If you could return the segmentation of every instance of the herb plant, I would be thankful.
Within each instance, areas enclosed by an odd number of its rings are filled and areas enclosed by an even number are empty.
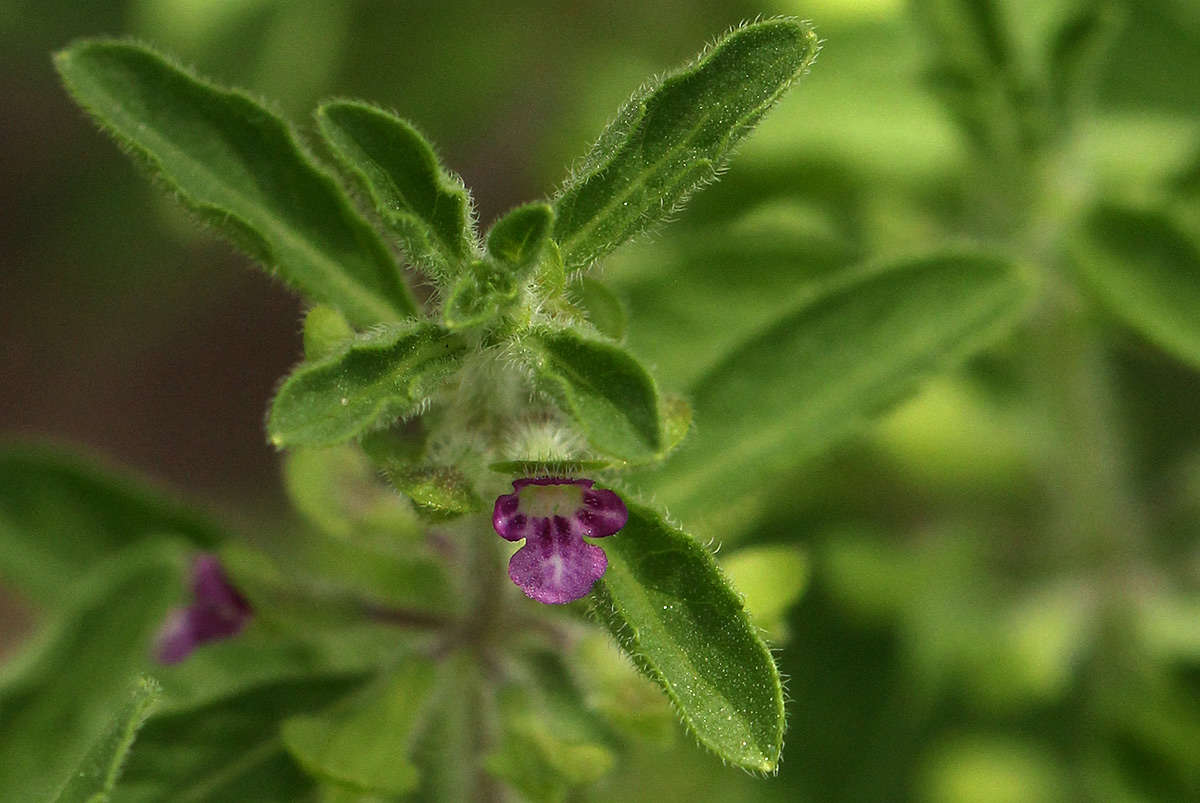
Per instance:
[[[310,528],[283,540],[235,538],[204,518],[80,463],[12,449],[0,455],[0,569],[36,601],[63,609],[57,625],[0,679],[0,790],[20,800],[576,800],[630,752],[678,726],[727,764],[762,776],[778,771],[787,720],[780,673],[764,635],[786,640],[783,615],[798,597],[807,567],[787,544],[736,550],[719,563],[710,545],[796,505],[804,470],[930,378],[1020,338],[1030,344],[1031,383],[1074,441],[1059,452],[1065,490],[1053,503],[1063,531],[1116,551],[1135,507],[1114,471],[1094,310],[1104,310],[1191,366],[1200,364],[1196,240],[1174,211],[1063,192],[1079,123],[1088,113],[1090,75],[1116,23],[1104,5],[1083,2],[1048,41],[1043,75],[1022,69],[989,2],[918,3],[932,43],[930,79],[971,147],[972,188],[958,211],[973,237],[949,246],[861,261],[856,251],[798,296],[784,291],[768,318],[739,318],[736,293],[773,291],[789,279],[733,269],[718,279],[735,297],[727,313],[733,347],[707,354],[708,333],[697,328],[694,371],[677,388],[657,382],[647,346],[663,328],[695,322],[685,290],[634,297],[634,320],[604,279],[604,262],[635,237],[657,230],[728,167],[737,145],[812,66],[819,40],[808,25],[785,17],[744,24],[721,37],[687,66],[645,83],[614,118],[550,199],[512,209],[481,232],[465,187],[416,128],[383,108],[354,100],[328,101],[316,110],[314,146],[244,92],[216,87],[143,44],[89,39],[70,46],[54,62],[74,100],[202,223],[229,239],[310,303],[303,328],[304,359],[279,385],[266,417],[266,436],[283,454],[284,483]],[[736,242],[718,213],[680,238],[692,252]],[[1061,460],[1083,443],[1095,458]],[[647,318],[637,349],[626,332]]]

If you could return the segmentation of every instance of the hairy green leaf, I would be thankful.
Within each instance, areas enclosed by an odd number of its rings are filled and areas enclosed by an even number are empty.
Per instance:
[[[313,300],[337,306],[354,324],[365,325],[417,315],[417,307],[384,243],[352,207],[336,182],[315,166],[284,122],[244,94],[215,87],[182,70],[148,48],[128,42],[86,39],[55,55],[55,63],[70,93],[112,136],[171,190],[189,209]]]
[[[165,620],[169,605],[178,599],[184,588],[182,562],[177,545],[145,544],[129,547],[120,554],[98,562],[86,576],[69,583],[72,596],[50,627],[17,660],[7,662],[0,674],[0,788],[6,799],[26,801],[50,800],[61,782],[109,728],[124,703],[130,683],[148,660],[154,636]]]
[[[211,548],[225,538],[220,529],[202,516],[171,501],[130,476],[106,471],[89,460],[30,445],[0,448],[0,578],[42,603],[59,603],[72,594],[72,582],[91,569],[96,562],[133,543],[154,539],[166,534],[179,535],[201,548]]]
[[[143,728],[113,797],[120,803],[224,803],[228,801],[254,801],[258,803],[292,803],[312,794],[315,784],[288,756],[277,731],[281,722],[290,716],[317,711],[338,701],[364,682],[363,674],[345,673],[290,679],[265,684],[194,707],[165,711],[152,717]]]
[[[339,161],[364,187],[381,218],[396,233],[413,262],[443,281],[455,276],[474,250],[474,236],[470,220],[470,198],[460,179],[442,168],[431,146],[418,131],[408,123],[378,108],[359,102],[337,101],[320,106],[317,112],[318,126]]]
[[[320,715],[304,714],[291,717],[282,725],[282,741],[292,757],[310,774],[324,781],[348,788],[362,794],[403,795],[418,786],[418,772],[407,755],[413,733],[422,714],[427,711],[435,677],[435,666],[427,660],[410,657],[396,672],[393,678],[379,694],[367,694],[348,711]]]
[[[161,695],[161,686],[151,678],[141,677],[125,705],[113,720],[108,731],[96,741],[56,796],[55,803],[108,803],[127,756],[133,745],[136,735]]]
[[[317,362],[300,365],[283,383],[272,404],[267,426],[271,442],[280,448],[301,445],[331,445],[359,436],[380,424],[415,412],[440,380],[455,369],[466,348],[460,340],[437,325],[412,323],[382,327],[360,336],[343,351]]]
[[[693,538],[668,524],[657,512],[637,504],[628,504],[629,520],[623,531],[603,541],[610,565],[593,590],[594,608],[631,659],[665,690],[687,726],[702,744],[736,766],[763,772],[774,772],[780,755],[784,725],[783,697],[778,672],[767,648],[745,614],[740,597],[723,576],[711,554]]]
[[[653,83],[635,94],[603,133],[582,166],[574,172],[554,201],[556,216],[553,237],[560,246],[567,270],[582,269],[634,236],[667,218],[695,189],[712,180],[729,159],[732,150],[811,63],[819,47],[816,35],[806,24],[791,19],[772,19],[741,27],[728,34],[696,62]]]
[[[517,299],[520,288],[512,272],[485,261],[478,260],[471,263],[455,284],[445,304],[443,318],[447,328],[458,330],[491,323]]]
[[[521,342],[533,354],[538,383],[576,422],[592,447],[602,454],[637,462],[652,460],[662,452],[664,441],[658,393],[653,380],[641,364],[621,348],[605,342],[590,340],[568,330],[534,332]]]
[[[543,247],[548,239],[554,216],[553,209],[547,204],[539,202],[521,206],[509,212],[494,224],[487,236],[487,252],[497,261],[519,274],[539,257]]]
[[[814,457],[862,427],[871,418],[908,393],[922,380],[991,343],[1015,324],[1026,308],[1030,287],[1023,274],[1007,261],[980,255],[947,253],[904,261],[843,280],[790,311],[730,352],[695,384],[690,395],[697,425],[689,445],[670,461],[667,471],[649,480],[659,500],[690,520],[706,523],[706,532],[745,524],[746,504],[774,490],[767,478]]]
[[[1104,304],[1117,316],[1155,343],[1196,366],[1200,364],[1200,246],[1169,217],[1160,213],[1105,204],[1092,211],[1084,222],[1084,238],[1077,250],[1076,265],[1084,278]]]

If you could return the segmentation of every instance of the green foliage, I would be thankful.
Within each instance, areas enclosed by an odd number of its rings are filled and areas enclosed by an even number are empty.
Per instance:
[[[508,782],[531,801],[561,801],[571,789],[592,784],[611,770],[616,759],[608,745],[611,737],[604,725],[590,710],[559,657],[549,652],[531,655],[519,668],[527,683],[509,683],[498,694],[502,736],[500,749],[485,757],[485,765],[490,772]]]
[[[55,803],[108,803],[127,756],[134,742],[136,735],[161,695],[161,687],[150,677],[141,677],[126,704],[113,720],[108,731],[94,743],[55,798]]]
[[[330,447],[310,447],[293,449],[287,453],[283,468],[284,485],[295,508],[320,530],[336,538],[361,542],[394,542],[399,535],[403,541],[417,534],[418,526],[414,515],[407,505],[380,482],[377,469],[362,451],[349,444]]]
[[[445,323],[452,330],[466,329],[491,323],[516,300],[519,290],[516,278],[510,271],[483,260],[475,260],[470,263],[453,287],[445,304],[443,315]]]
[[[1080,273],[1105,306],[1126,323],[1157,344],[1196,366],[1200,366],[1200,320],[1195,312],[1200,308],[1200,244],[1170,217],[1159,212],[1107,205],[1093,210],[1084,222],[1083,235],[1075,260]]]
[[[183,71],[148,49],[131,43],[96,40],[81,42],[55,55],[56,66],[77,101],[195,214],[313,299],[337,307],[356,325],[400,319],[416,314],[416,305],[380,238],[352,209],[343,191],[304,154],[287,125],[244,94],[218,89]]]
[[[723,360],[695,383],[691,393],[698,429],[689,447],[671,462],[670,470],[652,479],[661,501],[711,525],[723,508],[745,513],[729,501],[770,490],[763,475],[793,466],[818,455],[862,426],[863,422],[910,392],[916,383],[992,343],[1018,323],[1030,296],[1030,285],[1015,267],[1001,259],[963,253],[948,253],[901,261],[832,285],[728,353]],[[744,522],[721,521],[725,525],[744,526]]]
[[[538,383],[577,424],[592,447],[602,454],[632,461],[644,462],[655,458],[663,450],[664,442],[658,392],[653,380],[641,364],[619,347],[564,330],[555,332],[536,332],[523,339],[522,345],[532,353]]]
[[[385,468],[388,477],[394,486],[411,499],[418,510],[439,519],[450,518],[483,510],[483,504],[464,475],[453,467],[445,466],[392,464]]]
[[[57,61],[75,98],[194,212],[264,262],[305,296],[304,362],[280,387],[267,427],[284,456],[284,487],[302,521],[275,521],[256,509],[252,543],[240,543],[158,496],[69,461],[0,452],[0,572],[43,627],[0,679],[0,797],[18,799],[217,800],[772,799],[1193,799],[1199,746],[1194,545],[1200,534],[1200,420],[1192,410],[1200,352],[1195,153],[1196,91],[1181,77],[1196,73],[1200,20],[1185,2],[918,0],[916,27],[888,4],[822,4],[830,43],[799,104],[781,104],[754,139],[746,136],[813,61],[818,41],[806,24],[779,18],[736,27],[692,62],[636,92],[552,199],[517,206],[478,236],[469,194],[413,126],[367,103],[335,100],[318,107],[315,132],[338,174],[317,167],[284,122],[244,95],[208,85],[142,46],[101,40],[72,45]],[[480,8],[460,8],[447,32],[374,3],[368,27],[359,3],[231,3],[212,18],[174,0],[143,0],[137,13],[207,30],[209,52],[185,55],[270,86],[277,53],[304,52],[336,82],[385,81],[407,107],[456,98],[432,130],[480,177],[489,208],[519,182],[546,179],[521,137],[555,150],[580,134],[554,110],[587,105],[630,77],[604,43],[552,45]],[[488,527],[492,500],[517,477],[589,478],[624,489],[631,519],[618,534],[589,542],[607,554],[608,570],[593,589],[593,617],[526,599],[504,577],[509,550]],[[191,599],[181,568],[197,550],[214,551],[255,612],[246,631],[157,670],[162,703],[128,750],[146,703],[126,695],[171,604]],[[111,207],[71,218],[90,246],[119,241],[128,203],[114,189]],[[636,10],[665,52],[710,22],[650,6]],[[739,168],[648,246],[613,251],[664,221],[726,167],[738,145]],[[499,53],[553,65],[569,52],[577,70],[514,88]],[[466,108],[464,88],[517,109],[516,124]],[[153,343],[155,321],[116,304],[131,338]],[[437,68],[459,40],[470,40],[470,71]],[[790,677],[791,752],[784,756],[781,671]],[[923,71],[944,106],[939,110],[912,79]],[[570,488],[535,500],[556,510],[574,497]],[[36,121],[15,92],[14,119]],[[676,720],[716,757],[695,752]],[[218,63],[217,53],[247,53],[245,63]],[[584,273],[604,258],[604,284]]]
[[[316,784],[288,756],[279,735],[279,724],[290,716],[318,711],[337,703],[364,681],[359,674],[316,674],[310,677],[272,682],[197,706],[164,711],[152,717],[140,732],[136,749],[132,752],[113,799],[126,803],[151,803],[186,800],[205,801],[253,800],[265,803],[290,803],[312,794]]]
[[[398,236],[410,259],[439,279],[448,280],[457,274],[459,266],[474,250],[474,235],[470,220],[470,198],[460,180],[441,167],[431,145],[408,123],[384,111],[363,103],[339,101],[322,105],[316,112],[319,128],[340,163],[364,188],[380,217],[394,234]]]
[[[711,181],[726,164],[732,150],[811,63],[818,50],[817,36],[807,25],[793,20],[773,19],[735,29],[692,65],[650,84],[635,94],[601,135],[581,167],[575,170],[554,201],[556,217],[553,235],[568,270],[583,269],[632,237],[667,218],[695,189]]]
[[[225,537],[214,524],[129,477],[111,474],[87,461],[43,448],[11,446],[0,449],[0,577],[37,601],[63,604],[73,595],[73,582],[81,578],[97,563],[127,547],[169,534],[184,538],[199,548],[212,548]]]
[[[1115,40],[1121,21],[1121,7],[1108,0],[1081,0],[1074,12],[1059,27],[1050,40],[1047,59],[1053,105],[1066,117],[1078,118],[1093,101],[1104,58]]]
[[[468,651],[456,651],[444,657],[437,669],[436,681],[427,712],[412,740],[414,751],[412,757],[419,771],[419,787],[409,798],[422,803],[466,803],[477,798],[477,768],[462,760],[462,756],[471,754],[475,747],[479,730],[478,709],[482,680],[480,663]]]
[[[549,236],[554,217],[553,209],[545,203],[534,203],[519,207],[509,212],[494,224],[488,233],[486,243],[488,254],[519,276],[538,258]]]
[[[16,660],[6,664],[0,678],[0,790],[13,800],[50,800],[63,779],[87,758],[89,749],[104,737],[126,702],[129,685],[149,655],[152,639],[182,587],[181,561],[174,546],[143,543],[95,564],[90,571],[71,585],[71,591],[57,620]]]
[[[281,734],[284,745],[295,760],[315,777],[357,793],[389,796],[404,795],[418,786],[418,772],[403,750],[408,744],[423,712],[429,708],[428,699],[434,685],[435,671],[431,662],[411,658],[382,689],[364,695],[347,710],[323,715],[300,714],[291,717],[283,723]]]
[[[454,369],[466,346],[437,325],[411,323],[378,328],[348,344],[344,350],[316,362],[301,365],[284,381],[273,402],[267,424],[269,437],[276,447],[335,444],[358,436],[387,421],[414,413],[436,387],[437,381]]]
[[[630,521],[620,533],[604,542],[609,559],[609,569],[594,589],[595,611],[636,664],[663,687],[686,725],[700,743],[730,763],[759,772],[775,772],[782,747],[784,723],[783,697],[778,673],[771,656],[743,609],[742,602],[718,568],[711,554],[691,537],[664,521],[658,512],[629,503]]]

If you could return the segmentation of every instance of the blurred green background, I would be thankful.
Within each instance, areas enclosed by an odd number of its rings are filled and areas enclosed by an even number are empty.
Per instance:
[[[812,20],[826,44],[813,70],[749,140],[722,183],[702,193],[674,227],[610,260],[603,270],[630,306],[630,345],[654,366],[664,389],[680,389],[712,365],[724,349],[803,296],[812,282],[858,260],[915,252],[979,233],[965,201],[969,152],[948,115],[921,83],[930,45],[901,0],[782,2],[443,3],[364,0],[2,0],[0,11],[0,426],[4,436],[81,445],[141,471],[245,530],[284,512],[277,456],[263,437],[262,416],[275,383],[300,357],[300,303],[223,243],[198,231],[84,117],[59,88],[48,54],[79,35],[130,35],[157,46],[213,78],[263,95],[306,132],[316,100],[336,95],[372,99],[418,124],[472,190],[483,225],[517,203],[549,194],[621,102],[648,75],[675,66],[729,25],[760,15],[791,14]],[[1200,785],[1200,374],[1114,327],[1103,329],[1121,431],[1115,433],[1150,523],[1137,539],[1102,554],[1049,528],[1044,448],[1060,436],[1027,409],[1021,335],[930,386],[863,437],[780,482],[760,524],[730,539],[715,526],[702,534],[738,544],[800,544],[811,566],[811,584],[787,619],[779,657],[788,680],[790,727],[781,777],[763,782],[725,768],[678,737],[673,746],[647,747],[594,792],[598,800],[1198,800]],[[1129,199],[1152,197],[1200,148],[1200,4],[1187,0],[1122,2],[1126,24],[1100,79],[1098,116],[1077,135],[1091,185]],[[1018,34],[1034,42],[1071,4],[1026,0],[1000,4]],[[0,588],[0,654],[27,633],[36,614]],[[1110,595],[1133,603],[1107,616]]]

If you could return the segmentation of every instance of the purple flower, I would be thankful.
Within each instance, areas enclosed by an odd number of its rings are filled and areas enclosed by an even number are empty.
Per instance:
[[[527,540],[509,561],[509,577],[528,597],[544,603],[563,604],[583,597],[606,570],[608,560],[603,550],[584,541],[583,536],[598,538],[611,535],[627,524],[628,512],[620,497],[612,490],[594,490],[592,480],[556,478],[527,478],[513,481],[514,493],[498,497],[494,506],[493,525],[498,534],[510,541]]]
[[[201,554],[194,559],[191,569],[192,605],[172,611],[158,636],[156,656],[161,663],[172,664],[182,661],[198,646],[207,642],[231,637],[238,634],[252,614],[252,609],[243,596],[229,583],[217,557],[210,554]]]

